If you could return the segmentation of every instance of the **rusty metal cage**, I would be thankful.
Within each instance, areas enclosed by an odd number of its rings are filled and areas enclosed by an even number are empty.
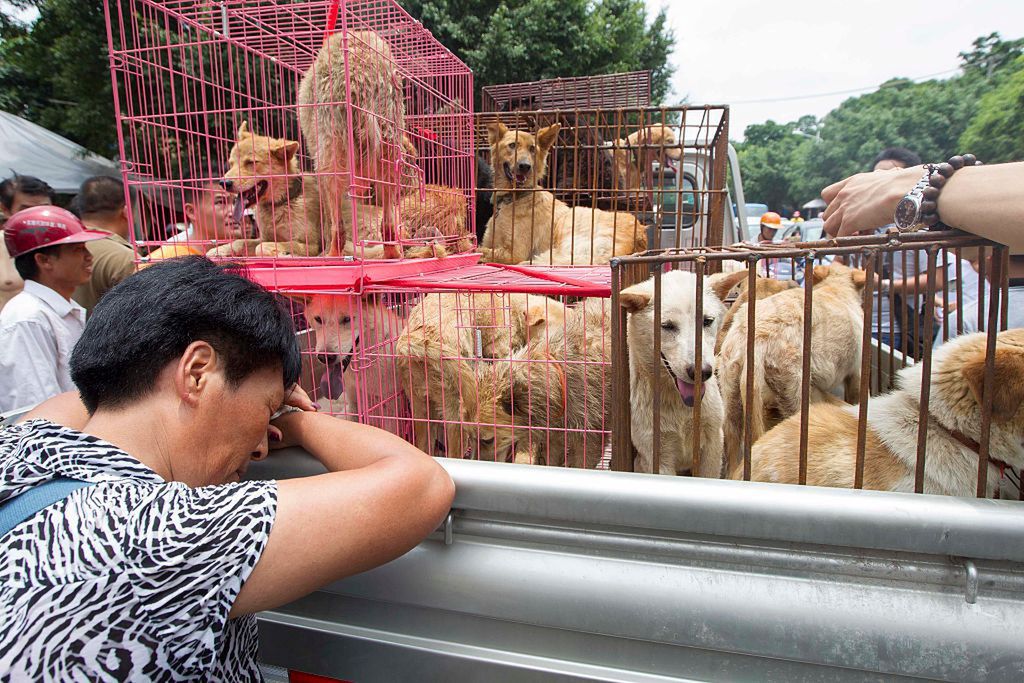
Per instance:
[[[651,71],[637,71],[582,77],[560,78],[529,82],[488,86],[482,88],[481,112],[505,112],[519,110],[551,110],[581,108],[627,108],[648,107],[651,102]]]
[[[560,265],[586,265],[607,262],[614,255],[623,256],[649,248],[688,247],[722,243],[728,139],[728,108],[719,106],[621,109],[581,109],[478,114],[477,124],[478,155],[494,167],[493,208],[482,243],[485,260],[506,263],[534,263]]]
[[[612,280],[613,470],[681,471],[740,479],[961,495],[1020,497],[1018,474],[1022,464],[1020,418],[1011,418],[1024,396],[1013,395],[1014,375],[999,376],[1005,354],[1020,353],[1024,331],[1004,332],[1008,319],[1009,252],[1007,247],[956,232],[890,233],[808,243],[670,250],[614,260]],[[901,342],[891,343],[898,330],[907,330]],[[683,449],[680,460],[670,449]]]

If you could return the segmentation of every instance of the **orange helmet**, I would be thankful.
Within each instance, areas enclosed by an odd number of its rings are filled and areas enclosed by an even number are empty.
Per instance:
[[[762,215],[760,220],[760,224],[762,228],[766,227],[773,230],[777,230],[782,228],[782,221],[781,217],[777,212],[769,211]]]

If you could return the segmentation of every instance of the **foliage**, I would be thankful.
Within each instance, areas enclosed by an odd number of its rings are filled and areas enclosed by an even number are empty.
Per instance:
[[[664,8],[649,23],[645,3],[641,0],[514,0],[510,2],[490,0],[401,0],[404,7],[473,70],[477,87],[497,84],[650,69],[652,73],[652,100],[659,104],[668,92],[671,69],[668,59],[674,44],[674,35],[668,27]]]
[[[998,87],[985,94],[980,100],[977,113],[960,138],[960,145],[963,150],[970,151],[989,163],[1024,160],[1024,57],[1018,57],[1007,71],[1012,71]]]
[[[1024,39],[1003,42],[996,33],[976,39],[971,51],[960,53],[962,72],[953,78],[916,83],[906,78],[891,79],[872,92],[848,99],[818,122],[810,116],[788,124],[769,123],[747,126],[744,143],[737,144],[747,200],[768,203],[773,209],[791,211],[818,195],[824,186],[858,172],[866,171],[876,154],[886,147],[901,146],[914,150],[925,160],[943,160],[960,151],[972,151],[988,161],[1024,158],[1024,77],[1019,56],[1024,52]]]

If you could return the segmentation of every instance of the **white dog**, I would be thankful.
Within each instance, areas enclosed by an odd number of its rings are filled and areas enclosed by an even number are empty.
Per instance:
[[[673,271],[662,275],[660,355],[654,356],[654,283],[652,279],[625,289],[619,295],[620,304],[629,312],[627,339],[629,352],[632,442],[639,454],[634,468],[640,472],[650,472],[655,461],[661,474],[676,474],[693,469],[693,453],[694,405],[700,404],[701,449],[699,463],[694,474],[705,477],[719,478],[722,470],[723,406],[717,382],[713,374],[715,341],[727,311],[709,278],[703,291],[703,318],[700,322],[700,341],[695,339],[696,315],[696,276],[690,272]],[[653,388],[659,382],[661,449],[656,455],[653,451]],[[695,351],[698,342],[702,350],[701,367],[695,367]],[[695,384],[698,374],[703,380],[699,396]]]
[[[327,365],[316,399],[329,402],[331,413],[355,421],[359,416],[368,417],[365,422],[398,434],[398,422],[395,418],[399,391],[394,363],[395,340],[403,328],[403,320],[375,296],[314,295],[306,304],[305,317],[316,338],[315,352]],[[374,413],[391,419],[374,419]]]

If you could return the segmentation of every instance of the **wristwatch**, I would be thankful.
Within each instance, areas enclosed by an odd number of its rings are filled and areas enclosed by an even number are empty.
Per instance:
[[[925,171],[922,177],[918,182],[898,203],[894,213],[894,222],[900,232],[910,232],[919,230],[923,226],[922,219],[923,190],[929,186],[930,179],[935,167],[930,164],[925,166]]]

